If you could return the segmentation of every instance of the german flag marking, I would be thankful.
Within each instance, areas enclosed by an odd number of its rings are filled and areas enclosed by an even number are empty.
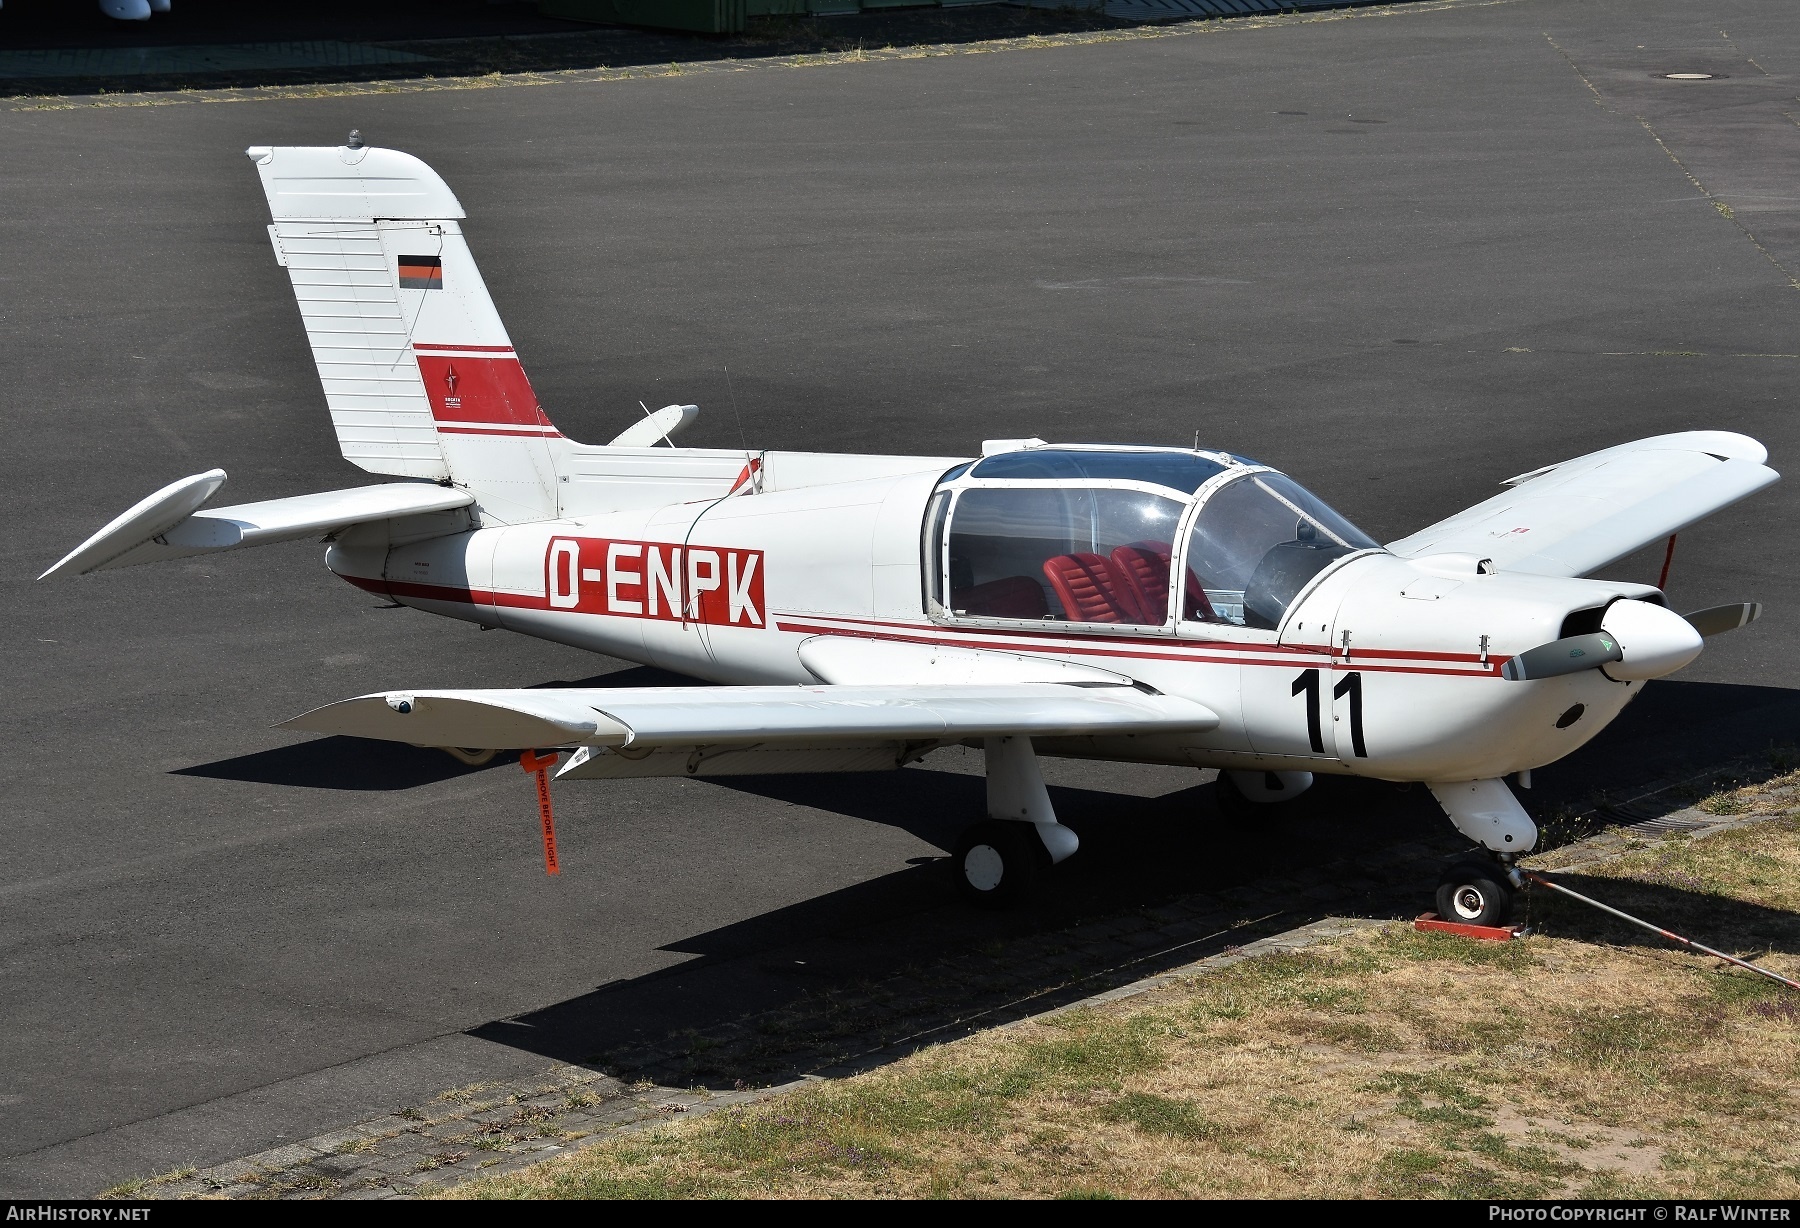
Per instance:
[[[437,256],[420,256],[402,255],[397,257],[399,286],[404,289],[434,290],[443,289],[441,258]]]

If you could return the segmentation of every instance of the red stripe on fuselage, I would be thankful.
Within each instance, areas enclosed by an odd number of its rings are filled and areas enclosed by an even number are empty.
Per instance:
[[[1035,635],[1059,641],[1055,646],[1036,648],[1038,652],[1110,658],[1288,668],[1311,663],[1331,663],[1342,669],[1369,672],[1426,674],[1478,678],[1497,678],[1507,657],[1491,656],[1484,667],[1476,654],[1435,653],[1410,650],[1369,650],[1342,661],[1328,647],[1308,648],[1278,645],[1242,645],[1235,642],[1154,640],[1131,637],[1064,635],[997,631],[977,634]],[[833,619],[871,629],[849,630],[820,623],[787,621],[778,615],[773,618],[776,630],[798,634],[819,634],[978,649],[995,649],[995,643],[928,625],[879,622],[852,618]],[[548,597],[415,582],[382,580],[345,575],[341,578],[361,588],[396,600],[402,598],[549,611]],[[1395,661],[1438,661],[1438,666],[1385,663]],[[1014,651],[1032,651],[1032,645],[1008,645]],[[1460,661],[1466,668],[1451,667]]]
[[[941,634],[976,635],[1055,640],[1073,645],[1094,642],[1134,644],[1170,642],[1162,637],[1149,641],[1145,636],[1016,628],[983,628],[942,629]],[[1444,663],[1482,664],[1495,670],[1509,658],[1490,654],[1484,663],[1479,653],[1458,653],[1424,650],[1382,649],[1355,649],[1352,644],[1352,655],[1359,660],[1371,657]],[[1234,640],[1184,640],[1174,642],[1197,649],[1214,648],[1220,650],[1301,656],[1336,655],[1339,650],[1329,645],[1249,644]],[[938,630],[935,624],[900,623],[847,616],[811,615],[815,621],[845,624],[887,631]],[[842,628],[822,627],[807,629],[835,634],[857,634]],[[883,638],[876,632],[869,632],[870,638]]]
[[[1490,656],[1488,665],[1482,667],[1476,655],[1376,651],[1369,650],[1346,659],[1336,657],[1328,646],[1313,648],[1277,645],[1248,645],[1224,641],[1189,641],[1125,639],[1101,636],[1042,636],[1059,640],[1054,646],[1000,644],[913,625],[913,634],[851,630],[825,625],[777,620],[777,630],[801,634],[820,634],[979,649],[995,649],[1003,646],[1010,651],[1196,663],[1211,663],[1291,669],[1297,665],[1330,664],[1344,670],[1445,675],[1465,677],[1497,677],[1506,657]],[[1443,662],[1440,668],[1402,664],[1382,664],[1376,659],[1419,658]],[[1449,668],[1457,660],[1466,660],[1477,668]],[[1096,641],[1118,647],[1092,647]],[[1168,651],[1191,644],[1189,651]],[[1147,650],[1167,645],[1163,651]],[[1130,650],[1124,644],[1142,646]]]
[[[366,591],[396,599],[406,597],[471,605],[532,609],[549,609],[546,598],[528,594],[515,594],[451,586],[343,575],[342,579]]]

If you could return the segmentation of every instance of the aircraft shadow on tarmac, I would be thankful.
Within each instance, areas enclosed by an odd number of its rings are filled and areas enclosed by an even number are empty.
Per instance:
[[[786,1082],[805,1074],[838,1073],[886,1064],[931,1044],[1046,1011],[1264,936],[1336,915],[1405,916],[1409,883],[1366,892],[1361,909],[1328,899],[1294,901],[1273,916],[1266,896],[1227,906],[1194,938],[1179,934],[1126,949],[1119,940],[1084,941],[1080,917],[1066,907],[1040,906],[1005,919],[945,904],[939,866],[920,866],[680,943],[680,948],[707,951],[701,960],[651,976],[621,982],[535,1012],[475,1028],[467,1034],[559,1061],[674,1085],[723,1089]],[[1671,885],[1566,875],[1567,885],[1732,950],[1800,952],[1800,915]],[[1541,933],[1580,940],[1664,951],[1673,945],[1576,903],[1544,897],[1525,906]],[[916,940],[899,941],[870,932],[773,946],[765,944],[851,912],[887,912]],[[905,896],[939,905],[902,919],[889,911]]]
[[[955,899],[943,858],[920,858],[905,868],[667,945],[697,957],[657,973],[617,982],[535,1012],[482,1025],[468,1034],[546,1057],[630,1075],[719,1087],[780,1081],[802,1073],[889,1061],[924,1044],[1054,1007],[1253,939],[1333,915],[1409,917],[1425,910],[1441,861],[1466,847],[1423,788],[1324,776],[1303,798],[1253,823],[1233,823],[1216,811],[1208,784],[1148,798],[1053,786],[1057,814],[1082,837],[1081,854],[1056,869],[1051,890],[1029,905],[1006,914],[974,910]],[[1662,681],[1589,746],[1545,770],[1524,800],[1539,818],[1636,796],[1652,781],[1669,782],[1735,760],[1739,779],[1776,774],[1766,750],[1800,736],[1800,693],[1776,688]],[[933,770],[929,762],[870,782],[865,775],[713,778],[719,787],[904,830],[943,850],[982,808],[985,785],[978,775]],[[440,752],[334,736],[181,770],[182,774],[315,788],[378,790],[409,788],[473,771]],[[1590,893],[1667,924],[1694,917],[1697,940],[1794,950],[1800,942],[1794,916],[1688,890],[1675,880],[1645,885],[1586,879]],[[1532,904],[1552,932],[1613,942],[1654,945],[1659,941],[1580,906]],[[550,686],[685,685],[694,681],[644,667]],[[1093,935],[1122,918],[1154,916],[1167,906],[1188,909],[1189,928],[1146,925],[1136,938]],[[1676,794],[1651,805],[1659,813],[1694,801]],[[1638,805],[1626,810],[1626,822],[1647,817]]]
[[[483,1025],[468,1034],[551,1058],[631,1075],[724,1088],[891,1061],[928,1043],[1055,1007],[1274,932],[1335,915],[1408,918],[1427,908],[1438,865],[1464,847],[1423,789],[1324,777],[1301,801],[1256,824],[1231,824],[1212,806],[1208,785],[1149,799],[1052,787],[1057,813],[1082,836],[1082,854],[1057,869],[1052,891],[1025,908],[997,915],[968,908],[953,899],[946,865],[936,859],[671,944],[697,959],[648,976],[622,981],[532,1013]],[[1670,780],[1738,757],[1738,779],[1774,776],[1780,767],[1747,758],[1800,734],[1800,697],[1788,690],[1700,683],[1664,683],[1527,799],[1539,816],[1611,796],[1630,797],[1652,779]],[[982,780],[924,767],[888,776],[879,790],[854,777],[759,777],[716,781],[726,787],[906,830],[943,849],[981,805]],[[1693,925],[1697,940],[1756,949],[1800,950],[1800,917],[1668,882],[1630,883],[1572,875],[1568,885],[1663,923]],[[1555,934],[1635,946],[1667,947],[1661,940],[1572,902],[1536,900],[1529,919]],[[1094,919],[1153,915],[1165,904],[1198,904],[1207,911],[1198,930],[1142,931],[1136,940],[1091,937]],[[1372,869],[1362,855],[1386,850],[1389,864]],[[1652,807],[1663,812],[1692,802],[1677,795]]]

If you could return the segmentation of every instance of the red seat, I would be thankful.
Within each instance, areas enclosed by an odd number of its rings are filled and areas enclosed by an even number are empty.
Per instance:
[[[1115,572],[1131,581],[1137,592],[1140,606],[1148,622],[1160,625],[1166,619],[1172,547],[1168,542],[1140,541],[1116,548],[1110,555]],[[1187,569],[1184,613],[1186,618],[1220,622],[1195,572]]]
[[[1042,585],[1028,576],[1012,576],[952,591],[951,607],[955,612],[968,615],[1042,620],[1049,612]]]
[[[1054,557],[1043,562],[1043,571],[1063,606],[1068,621],[1098,623],[1142,623],[1146,621],[1137,599],[1135,585],[1121,580],[1105,557],[1091,553],[1073,553]]]

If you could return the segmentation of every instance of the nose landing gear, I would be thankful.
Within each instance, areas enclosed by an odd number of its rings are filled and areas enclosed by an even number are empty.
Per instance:
[[[1536,845],[1539,830],[1502,780],[1487,780],[1429,784],[1430,789],[1457,829],[1483,848],[1459,859],[1444,872],[1436,892],[1437,914],[1444,921],[1487,927],[1502,926],[1511,912],[1515,890],[1508,866]]]

